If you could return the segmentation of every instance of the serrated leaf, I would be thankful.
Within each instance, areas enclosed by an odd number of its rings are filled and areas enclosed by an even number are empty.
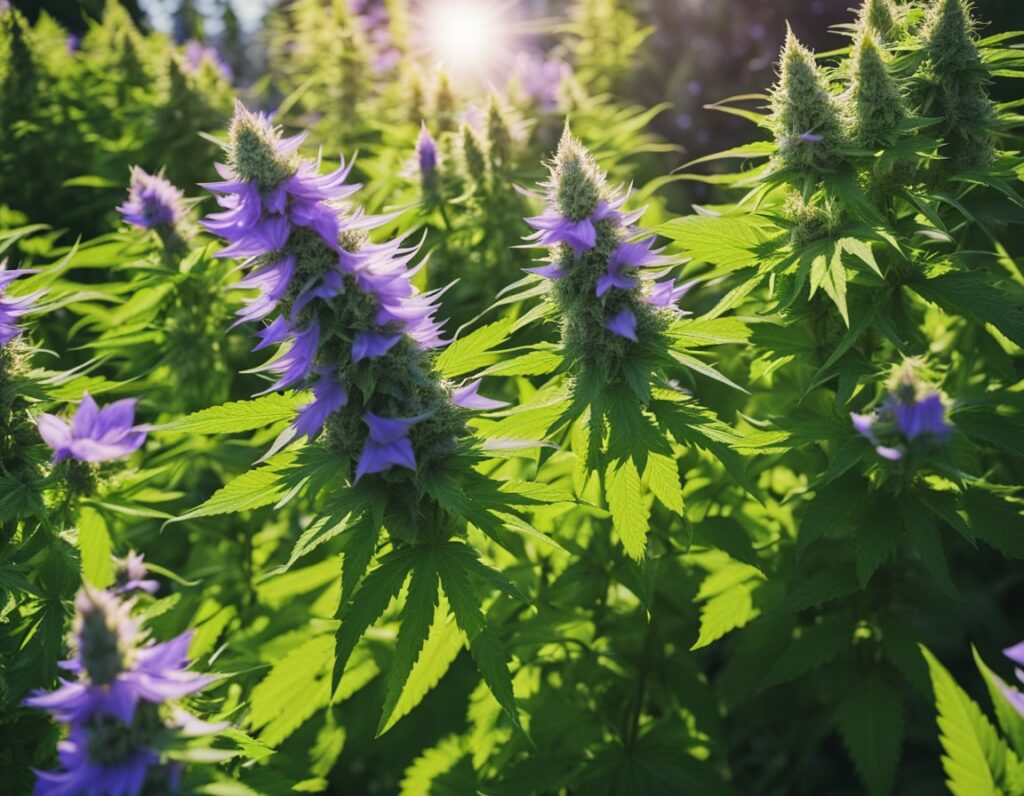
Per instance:
[[[672,456],[655,453],[650,453],[647,458],[647,462],[642,475],[642,482],[665,507],[679,516],[683,516],[685,508],[683,490],[676,462]]]
[[[1003,291],[990,284],[978,273],[955,272],[945,274],[936,278],[911,282],[908,286],[924,298],[940,305],[946,310],[965,315],[979,323],[990,323],[1008,338],[1019,346],[1024,347],[1024,307],[1012,302]]]
[[[504,648],[494,631],[486,622],[479,607],[480,601],[459,563],[440,552],[436,559],[437,569],[443,589],[459,627],[467,635],[471,654],[482,678],[507,715],[516,726],[520,726],[509,669]]]
[[[856,559],[856,572],[861,588],[865,587],[878,569],[899,546],[903,528],[894,518],[893,507],[886,503],[869,511],[857,527],[855,543]]]
[[[454,378],[471,372],[494,362],[498,355],[492,350],[505,342],[515,322],[515,318],[505,318],[496,322],[481,327],[465,337],[456,340],[446,347],[436,360],[436,366],[439,373],[446,378]]]
[[[1024,717],[1010,701],[1006,695],[1013,688],[1007,684],[1000,677],[990,670],[981,658],[976,649],[972,645],[972,654],[977,667],[985,680],[998,723],[1004,734],[1010,741],[1017,755],[1024,755]]]
[[[438,601],[427,639],[399,697],[389,715],[385,712],[378,735],[385,733],[401,719],[413,710],[440,681],[467,643],[465,636],[455,621],[447,599],[443,592],[438,592]]]
[[[419,550],[407,547],[393,550],[381,559],[377,567],[364,578],[357,591],[339,606],[338,617],[340,623],[335,639],[333,674],[334,689],[338,687],[343,671],[357,643],[372,623],[381,616],[392,599],[399,594],[411,569],[415,564],[420,554]]]
[[[427,547],[417,559],[411,575],[394,654],[387,671],[385,700],[377,730],[377,738],[393,723],[393,713],[409,681],[410,675],[428,636],[438,602],[438,577],[434,564],[434,555]]]
[[[753,583],[749,581],[733,586],[707,601],[701,609],[699,637],[690,650],[695,650],[707,646],[733,630],[744,626],[759,614],[759,610],[754,605],[752,593]]]
[[[280,394],[273,393],[255,399],[233,402],[199,411],[160,427],[161,431],[195,434],[219,434],[236,433],[261,429],[282,421],[294,419],[298,410],[304,399],[303,395],[295,393]]]
[[[606,474],[607,498],[615,529],[627,554],[635,560],[640,560],[643,556],[649,525],[649,511],[643,492],[640,477],[632,458],[610,463]]]
[[[929,669],[935,698],[940,739],[945,754],[941,760],[947,777],[946,785],[955,796],[980,796],[999,793],[995,783],[1008,750],[987,718],[975,702],[960,688],[946,669],[926,648],[921,647]]]
[[[903,702],[900,692],[877,676],[870,676],[855,683],[836,708],[836,719],[841,737],[868,792],[874,796],[883,796],[891,791],[900,757],[904,733]]]

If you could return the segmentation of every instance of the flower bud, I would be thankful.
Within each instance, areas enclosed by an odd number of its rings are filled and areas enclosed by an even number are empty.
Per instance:
[[[898,31],[896,20],[896,11],[892,4],[891,0],[865,0],[860,10],[858,17],[859,25],[862,31],[869,31],[876,36],[883,42],[890,43],[894,40]]]
[[[108,592],[86,588],[82,589],[76,599],[76,617],[73,631],[76,639],[78,656],[81,665],[90,682],[95,685],[110,685],[129,665],[129,657],[137,632],[136,624],[130,615],[130,605],[119,601]]]
[[[808,176],[817,177],[837,171],[843,162],[837,149],[844,143],[839,111],[827,84],[825,75],[815,61],[813,53],[802,45],[790,29],[783,49],[779,81],[772,92],[773,124],[779,148],[779,161],[783,167]]]
[[[898,86],[890,73],[883,55],[869,30],[865,29],[861,32],[854,51],[852,84],[850,95],[852,106],[854,139],[860,146],[873,150],[880,148],[894,140],[898,132],[898,128],[906,115],[903,98]]]
[[[935,0],[924,23],[922,34],[927,61],[924,73],[927,90],[922,99],[923,115],[942,117],[942,132],[946,145],[942,152],[960,167],[982,166],[990,162],[993,156],[993,148],[988,129],[993,117],[993,109],[985,88],[985,75],[975,40],[975,23],[965,0]]]
[[[236,106],[230,129],[230,164],[241,180],[258,184],[261,190],[271,190],[295,174],[296,168],[291,157],[294,147],[289,146],[291,139],[280,140],[270,119],[264,115],[251,113],[239,102]]]
[[[490,144],[468,124],[463,124],[460,137],[463,160],[466,176],[469,181],[479,185],[485,184],[489,167],[488,153]]]

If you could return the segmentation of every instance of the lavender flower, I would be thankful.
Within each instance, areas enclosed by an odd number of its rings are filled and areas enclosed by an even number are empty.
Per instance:
[[[86,391],[70,426],[56,416],[44,413],[37,418],[37,426],[42,438],[55,451],[52,461],[56,463],[68,458],[83,462],[103,462],[128,456],[143,445],[148,431],[147,427],[133,425],[136,399],[125,399],[114,403],[100,410],[93,398]]]
[[[117,208],[126,222],[142,228],[171,227],[183,219],[186,213],[183,193],[160,174],[152,175],[137,166],[131,168],[131,178],[128,200]]]
[[[452,404],[465,408],[475,410],[488,410],[497,409],[509,406],[507,402],[499,401],[480,396],[478,392],[483,379],[478,379],[452,392]]]
[[[204,64],[209,64],[226,80],[230,82],[233,78],[233,70],[220,56],[219,52],[215,47],[190,39],[184,44],[185,66],[187,71],[191,73],[198,72]]]
[[[416,152],[421,179],[426,183],[434,178],[438,164],[438,148],[436,142],[423,121],[416,145]]]
[[[672,309],[680,315],[689,315],[693,313],[678,308],[677,303],[696,285],[698,280],[692,280],[681,284],[672,278],[661,281],[652,282],[646,301],[653,306],[665,309]]]
[[[343,386],[335,379],[326,373],[323,373],[313,387],[314,400],[301,408],[293,426],[298,436],[304,436],[309,439],[313,438],[321,431],[329,416],[347,404],[348,396]]]
[[[81,37],[79,34],[71,32],[66,38],[66,43],[67,51],[72,54],[77,53],[81,47]]]
[[[878,454],[889,461],[901,461],[915,441],[921,440],[928,444],[945,444],[953,433],[953,426],[946,419],[946,405],[938,393],[930,390],[917,379],[912,366],[908,363],[898,373],[889,394],[878,409],[869,414],[851,413],[852,422],[856,430],[874,445]]]
[[[123,559],[115,559],[115,586],[110,590],[116,594],[125,594],[136,590],[154,594],[158,591],[159,585],[158,581],[148,578],[148,571],[144,562],[144,555],[130,551]]]
[[[364,416],[364,420],[369,429],[369,435],[357,465],[355,478],[357,482],[366,474],[379,473],[395,465],[415,470],[416,460],[412,445],[407,435],[412,426],[423,420],[424,416],[409,418],[383,418],[368,412]]]
[[[1024,641],[1003,650],[1005,656],[1019,666],[1015,669],[1015,674],[1020,682],[1024,684],[1024,669],[1018,668],[1024,665]],[[1024,694],[1020,690],[999,681],[1000,689],[1006,699],[1017,712],[1024,716]]]
[[[6,294],[5,287],[19,277],[35,273],[31,270],[5,270],[3,266],[7,263],[0,263],[0,346],[7,344],[21,333],[21,329],[16,325],[17,319],[30,312],[34,304],[46,291],[38,291],[28,295],[17,297],[13,297]]]
[[[597,239],[596,224],[607,219],[617,224],[630,224],[638,218],[638,214],[631,214],[628,220],[618,211],[627,198],[623,196],[612,202],[602,200],[597,203],[592,212],[579,219],[567,218],[558,211],[550,211],[540,216],[527,218],[526,222],[538,231],[527,240],[535,241],[538,245],[549,246],[562,243],[567,245],[578,254],[586,253],[595,247]]]
[[[176,791],[181,767],[162,764],[158,749],[166,747],[168,736],[215,732],[222,727],[203,723],[178,708],[163,717],[160,706],[204,688],[217,678],[188,671],[187,651],[192,633],[186,633],[166,643],[154,643],[147,638],[131,615],[132,602],[123,602],[112,593],[84,587],[76,597],[73,633],[74,657],[60,665],[75,676],[75,680],[62,679],[57,691],[36,693],[25,700],[25,705],[49,711],[58,721],[70,725],[67,739],[57,746],[62,771],[38,773],[36,794],[140,794],[146,782],[162,779],[169,791]]]
[[[624,308],[614,316],[606,322],[606,327],[620,337],[636,342],[638,341],[637,332],[637,317],[630,309]]]
[[[623,242],[618,246],[609,259],[606,273],[596,281],[596,295],[602,297],[612,288],[628,291],[636,287],[639,283],[632,270],[641,267],[663,266],[669,263],[669,259],[660,255],[660,250],[653,250],[654,238],[635,243]]]

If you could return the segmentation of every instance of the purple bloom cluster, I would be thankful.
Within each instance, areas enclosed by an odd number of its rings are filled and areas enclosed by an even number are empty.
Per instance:
[[[4,270],[4,263],[0,263],[0,346],[5,345],[19,335],[21,331],[15,322],[22,316],[30,312],[34,303],[43,295],[45,291],[39,291],[25,296],[13,297],[6,294],[6,286],[18,278],[35,272],[31,270]]]
[[[187,72],[196,73],[206,63],[210,63],[229,83],[233,78],[233,70],[221,57],[216,47],[204,44],[198,41],[189,39],[184,46],[184,62]]]
[[[405,339],[423,351],[443,345],[440,322],[435,319],[440,291],[420,293],[411,282],[416,269],[409,266],[418,249],[403,246],[402,240],[370,243],[364,233],[387,220],[365,216],[346,201],[361,186],[345,184],[350,169],[344,165],[332,174],[320,175],[317,164],[299,159],[295,154],[304,137],[282,138],[267,116],[251,113],[238,104],[232,126],[231,166],[217,165],[222,181],[204,185],[217,195],[223,211],[212,214],[202,223],[229,243],[217,256],[246,258],[242,266],[249,271],[236,287],[260,291],[239,313],[239,322],[265,320],[256,349],[282,344],[279,354],[260,369],[278,375],[269,391],[305,386],[312,387],[313,401],[301,409],[292,427],[295,436],[316,437],[332,415],[348,405],[350,398],[342,373],[346,367],[383,357]],[[407,431],[424,417],[402,418],[379,417],[367,410],[362,416],[369,432],[356,468],[356,478],[397,466],[413,468],[417,465]]]
[[[591,157],[566,129],[551,177],[545,185],[548,196],[546,213],[525,220],[536,231],[526,239],[531,245],[553,248],[548,264],[526,270],[550,279],[563,279],[581,267],[581,258],[598,250],[600,242],[602,257],[607,257],[605,270],[593,280],[596,298],[606,301],[616,292],[631,293],[639,289],[644,279],[654,283],[643,294],[643,301],[660,309],[677,309],[676,304],[695,283],[679,284],[671,278],[661,282],[653,281],[666,275],[673,262],[654,247],[655,238],[635,240],[642,233],[635,225],[643,215],[644,209],[624,213],[622,208],[628,197],[627,193],[606,191],[604,175],[598,171]],[[632,308],[615,302],[604,326],[618,337],[637,342],[638,317]]]
[[[100,409],[89,393],[85,392],[74,417],[70,425],[54,415],[43,413],[37,417],[37,426],[42,438],[54,450],[53,463],[70,458],[83,462],[104,462],[125,457],[141,447],[145,441],[148,428],[134,425],[136,399],[124,399]]]
[[[856,430],[874,445],[877,453],[887,460],[896,461],[902,460],[915,440],[923,439],[933,443],[946,444],[953,433],[953,427],[946,418],[946,406],[942,396],[920,384],[909,366],[902,370],[893,389],[883,402],[873,413],[865,414],[851,413],[852,422]]]
[[[131,168],[131,177],[128,200],[117,208],[125,221],[135,226],[147,229],[159,227],[170,227],[182,220],[186,214],[183,193],[160,174],[150,175],[137,165]]]
[[[196,719],[185,711],[166,704],[203,689],[217,678],[188,671],[189,632],[163,644],[150,641],[131,614],[133,601],[124,601],[113,593],[84,587],[76,598],[73,634],[74,656],[60,666],[75,678],[62,680],[54,692],[38,692],[25,700],[28,706],[49,711],[57,721],[69,725],[68,737],[58,744],[59,772],[37,772],[36,796],[56,796],[60,794],[111,794],[138,796],[149,781],[155,785],[158,777],[170,792],[176,791],[181,767],[162,764],[157,744],[166,734],[199,735],[222,729]]]

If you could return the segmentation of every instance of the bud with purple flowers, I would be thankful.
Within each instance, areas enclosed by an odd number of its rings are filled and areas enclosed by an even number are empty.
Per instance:
[[[296,154],[304,136],[284,139],[266,116],[251,113],[239,104],[232,124],[228,165],[218,167],[224,181],[208,184],[225,210],[209,216],[203,224],[230,243],[218,256],[244,258],[248,274],[237,287],[258,291],[239,314],[240,321],[264,322],[257,348],[281,344],[280,352],[261,369],[279,377],[267,391],[298,387],[311,388],[314,399],[300,410],[289,435],[314,439],[325,431],[327,444],[350,461],[355,479],[378,473],[394,478],[408,478],[394,469],[416,470],[432,459],[450,454],[465,431],[464,413],[453,404],[448,388],[435,375],[427,352],[442,345],[440,322],[436,318],[440,292],[421,293],[413,286],[411,262],[418,250],[399,241],[371,243],[366,233],[384,221],[366,215],[346,201],[359,187],[346,184],[348,169],[344,164],[332,174],[320,175],[315,165]],[[436,168],[436,151],[428,134],[421,137],[420,166]]]
[[[947,419],[947,407],[943,397],[920,380],[912,363],[907,362],[898,371],[890,385],[888,395],[879,407],[869,414],[851,414],[855,429],[872,443],[880,456],[890,461],[899,461],[915,450],[931,450],[947,444],[955,428]]]
[[[83,587],[76,598],[72,640],[74,657],[60,665],[73,676],[63,680],[54,692],[35,692],[24,704],[50,712],[56,720],[68,726],[67,738],[57,745],[61,770],[37,772],[36,794],[115,793],[136,796],[144,792],[177,792],[183,768],[166,753],[189,745],[189,738],[215,733],[227,726],[207,724],[176,705],[180,699],[203,689],[217,679],[188,670],[190,631],[164,643],[154,643],[132,615],[133,604],[110,592]]]

